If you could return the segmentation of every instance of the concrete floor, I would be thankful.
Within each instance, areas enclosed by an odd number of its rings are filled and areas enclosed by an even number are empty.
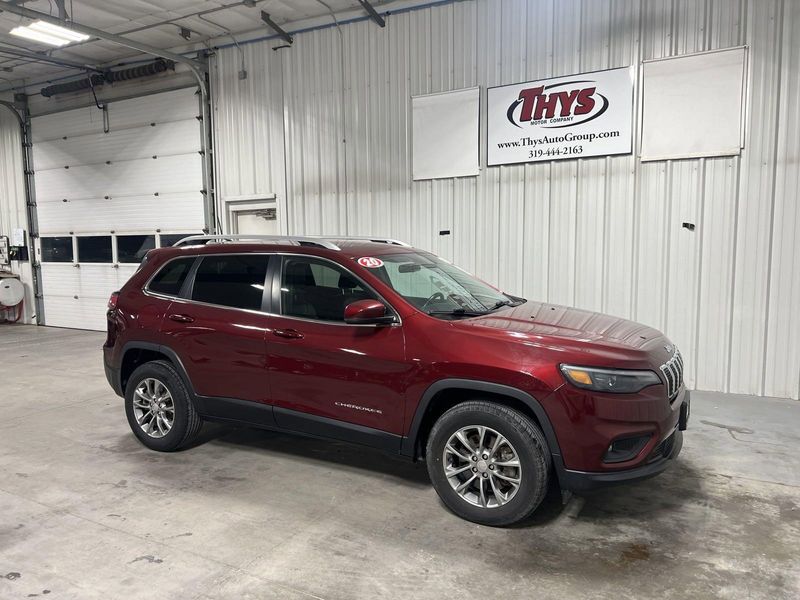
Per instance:
[[[705,393],[693,395],[693,413],[682,456],[661,478],[561,503],[553,492],[532,522],[516,529],[490,529],[459,520],[440,504],[423,467],[359,448],[260,431],[212,426],[205,432],[206,442],[182,453],[160,454],[144,449],[129,432],[121,400],[106,386],[101,361],[102,334],[25,326],[0,326],[0,598],[149,599],[252,599],[469,598],[791,598],[800,598],[800,402]]]

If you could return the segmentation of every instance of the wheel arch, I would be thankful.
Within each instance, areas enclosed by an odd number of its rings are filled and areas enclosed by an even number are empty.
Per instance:
[[[424,442],[436,418],[445,411],[458,403],[481,396],[516,409],[534,419],[544,435],[557,470],[563,469],[560,448],[556,435],[546,411],[538,400],[523,390],[502,384],[456,378],[440,380],[428,387],[420,400],[411,423],[408,433],[403,439],[400,453],[415,460],[424,454]]]
[[[133,341],[125,344],[122,351],[119,374],[119,388],[124,394],[126,385],[130,376],[137,367],[143,364],[157,360],[165,360],[170,363],[182,379],[193,398],[195,396],[193,387],[180,358],[173,350],[165,346],[149,342]]]

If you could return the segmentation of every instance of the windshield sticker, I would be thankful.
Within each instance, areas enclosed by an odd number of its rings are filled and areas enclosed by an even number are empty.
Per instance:
[[[358,259],[358,263],[362,266],[368,268],[380,268],[384,266],[384,264],[382,260],[378,258],[372,257],[363,257]]]

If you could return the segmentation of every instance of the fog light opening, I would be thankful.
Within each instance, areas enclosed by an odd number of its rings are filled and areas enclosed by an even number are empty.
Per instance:
[[[646,445],[650,439],[651,435],[639,436],[616,439],[609,445],[603,459],[603,463],[616,463],[625,462],[634,459]]]

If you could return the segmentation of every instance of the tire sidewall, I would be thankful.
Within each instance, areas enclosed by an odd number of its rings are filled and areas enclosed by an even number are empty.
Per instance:
[[[148,448],[159,451],[169,451],[177,449],[185,438],[189,421],[188,395],[185,386],[178,376],[169,368],[158,362],[150,362],[137,368],[127,382],[125,393],[125,409],[128,422],[133,433]],[[133,399],[135,391],[140,382],[147,378],[152,378],[161,382],[167,389],[172,396],[175,412],[173,425],[168,434],[160,438],[154,438],[146,434],[136,421],[133,408]]]
[[[543,493],[541,488],[547,486],[547,475],[546,462],[541,455],[548,450],[539,447],[534,439],[525,435],[514,427],[509,421],[493,413],[477,409],[466,411],[459,411],[443,415],[432,430],[426,459],[429,475],[442,501],[455,513],[465,519],[482,524],[499,526],[511,524],[524,518],[537,506]],[[517,452],[522,466],[522,481],[519,489],[511,501],[501,506],[492,508],[484,508],[472,505],[460,496],[451,486],[444,472],[443,463],[443,453],[445,445],[453,434],[461,428],[478,425],[489,427],[506,437]]]

